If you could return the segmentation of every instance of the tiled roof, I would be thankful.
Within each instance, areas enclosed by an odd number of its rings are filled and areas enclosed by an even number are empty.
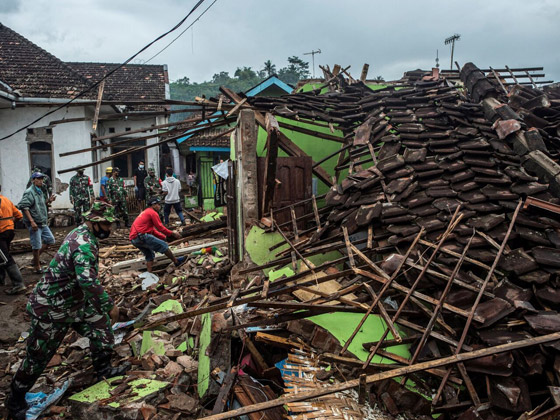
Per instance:
[[[89,82],[65,63],[19,34],[0,23],[0,80],[21,96],[30,97],[55,98],[70,98],[89,86]]]
[[[115,72],[106,79],[105,84],[103,98],[106,100],[121,101],[134,100],[165,100],[165,93],[166,77],[165,66],[161,65],[150,65],[128,64]],[[104,75],[121,64],[111,63],[93,63],[67,62],[66,64],[86,78],[89,82],[98,82]]]
[[[64,62],[54,56],[4,25],[0,24],[0,83],[1,90],[3,83],[20,96],[25,97],[56,98],[70,98],[85,90],[101,79],[107,73],[120,65],[112,63],[88,63]],[[130,64],[118,70],[107,79],[105,85],[103,99],[116,101],[147,100],[166,100],[166,76],[165,65],[142,65]],[[136,106],[135,110],[161,109],[161,106]],[[98,92],[96,88],[86,94],[84,98],[96,98]]]

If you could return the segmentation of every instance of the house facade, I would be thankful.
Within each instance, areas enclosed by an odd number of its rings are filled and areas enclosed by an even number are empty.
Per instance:
[[[71,208],[67,185],[74,172],[58,173],[60,171],[95,162],[130,147],[154,144],[160,139],[158,129],[152,127],[166,124],[168,120],[163,102],[170,97],[166,65],[128,65],[118,70],[106,79],[101,99],[111,103],[100,105],[97,127],[93,129],[98,89],[91,86],[119,65],[108,63],[65,63],[4,25],[0,24],[0,138],[10,136],[0,141],[0,182],[2,193],[17,203],[25,190],[33,166],[38,166],[51,177],[57,197],[52,208]],[[159,171],[161,145],[121,156],[110,161],[88,167],[84,171],[93,180],[95,193],[99,194],[99,181],[108,166],[119,166],[123,177],[131,184],[134,171],[140,160]],[[84,150],[100,144],[92,139],[113,136],[105,141],[106,148],[95,150]],[[56,110],[81,92],[92,89],[69,105]],[[59,155],[79,150],[85,151],[64,156]]]
[[[198,182],[197,199],[199,205],[206,209],[214,209],[215,177],[211,168],[215,165],[230,158],[231,152],[231,131],[235,124],[207,129],[192,135],[187,131],[185,136],[177,140],[178,147],[186,173],[192,172],[197,175]],[[257,96],[270,97],[282,96],[292,92],[293,88],[273,75],[264,80],[244,93],[248,98]]]

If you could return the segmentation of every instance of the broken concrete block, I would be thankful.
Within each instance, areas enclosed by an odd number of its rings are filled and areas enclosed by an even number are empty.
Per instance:
[[[184,353],[184,352],[178,349],[168,349],[170,350],[166,350],[165,354],[167,357],[171,357],[176,358],[183,355]]]
[[[177,363],[172,361],[170,361],[163,370],[163,374],[167,377],[174,377],[181,373],[183,371],[183,367]]]
[[[168,395],[167,398],[170,404],[170,408],[191,413],[196,409],[197,405],[197,400],[193,398],[186,394],[180,394],[178,395]]]
[[[549,182],[560,173],[560,166],[541,151],[537,150],[531,152],[527,155],[523,165],[527,170],[536,174],[539,178],[540,181]]]
[[[186,355],[181,356],[177,358],[177,363],[184,367],[185,371],[188,372],[196,371],[198,368],[198,363],[195,359],[190,356]]]

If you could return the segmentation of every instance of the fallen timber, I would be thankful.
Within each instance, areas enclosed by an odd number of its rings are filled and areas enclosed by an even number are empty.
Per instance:
[[[369,384],[387,379],[394,378],[399,376],[422,371],[428,368],[442,367],[483,357],[541,344],[553,342],[560,339],[560,333],[554,333],[542,336],[474,351],[451,356],[431,361],[403,367],[367,376],[365,381]],[[287,397],[280,397],[275,400],[249,406],[223,413],[205,417],[202,419],[209,420],[223,420],[255,412],[259,412],[278,407],[291,402],[304,401],[357,387],[361,384],[359,379],[355,379],[341,384],[329,386],[319,390],[310,392],[305,392]]]

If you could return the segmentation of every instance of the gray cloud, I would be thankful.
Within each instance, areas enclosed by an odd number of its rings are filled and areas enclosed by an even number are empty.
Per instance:
[[[4,14],[13,13],[19,11],[21,7],[21,0],[2,0],[0,3],[0,14]]]
[[[443,69],[449,67],[450,51],[443,41],[449,35],[460,33],[462,38],[456,45],[455,58],[461,65],[470,60],[481,67],[544,66],[547,79],[560,80],[560,64],[556,44],[560,36],[560,2],[553,0],[506,0],[436,1],[397,0],[393,2],[317,0],[283,0],[279,2],[256,0],[219,0],[208,13],[170,47],[155,59],[153,63],[168,64],[172,81],[186,75],[193,81],[203,81],[220,71],[234,72],[237,66],[250,66],[258,70],[268,58],[279,67],[286,65],[287,57],[320,48],[323,53],[316,56],[316,65],[351,65],[350,72],[357,77],[364,62],[370,63],[370,77],[381,75],[387,79],[399,78],[404,71],[417,68],[429,68],[435,65],[436,49]],[[78,3],[70,0],[19,2],[10,2],[20,6],[18,10],[2,18],[3,22],[63,60],[121,62],[157,36],[172,27],[190,10],[196,1],[162,0],[155,2],[148,0],[84,0]],[[181,28],[140,56],[143,61],[149,59],[180,32]],[[196,15],[209,5],[212,0],[206,0]],[[1,0],[0,7],[6,7],[6,0]],[[83,24],[86,20],[96,25]]]

